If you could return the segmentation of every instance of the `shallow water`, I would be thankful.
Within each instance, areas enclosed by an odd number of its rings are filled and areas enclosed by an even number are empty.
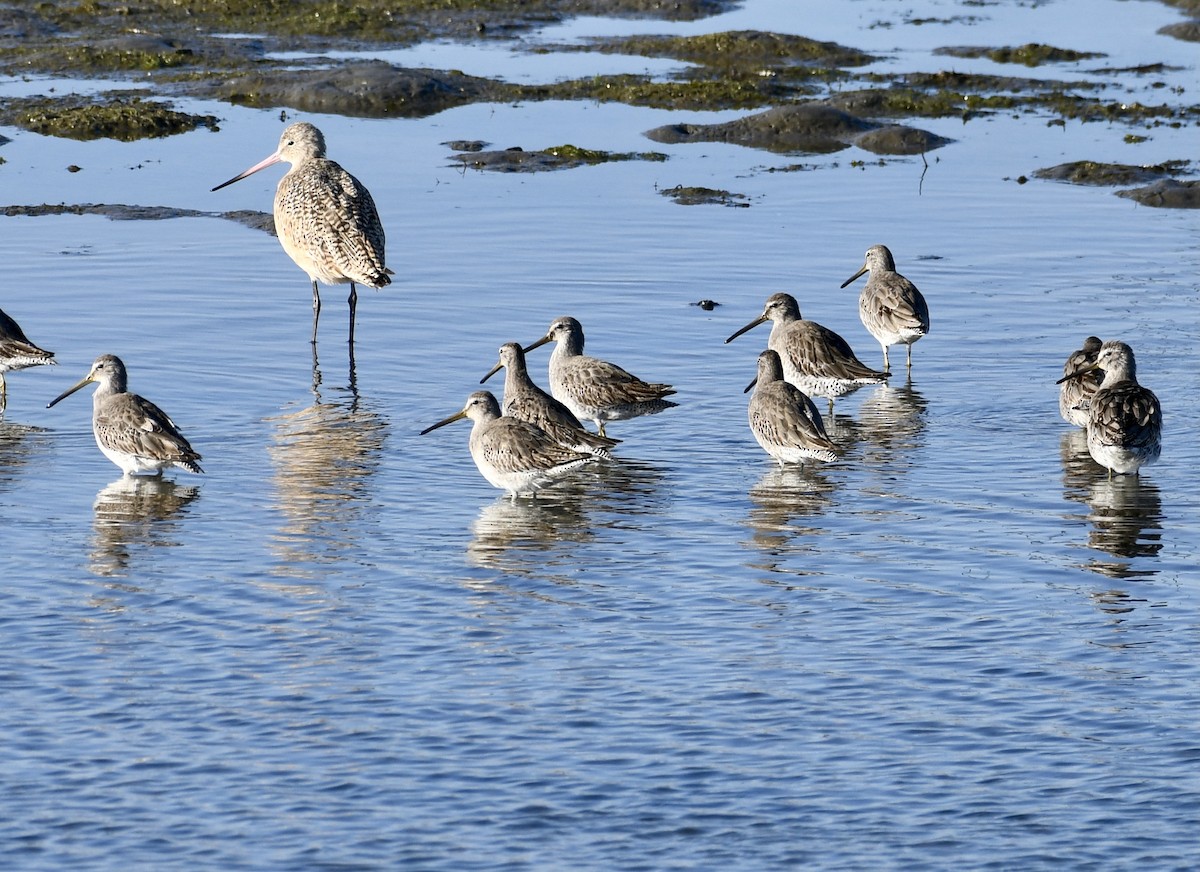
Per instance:
[[[1196,484],[1198,215],[1139,207],[1102,189],[1014,179],[1068,159],[1150,163],[1193,155],[1195,128],[1134,130],[1151,138],[1131,146],[1120,124],[1049,126],[1039,117],[912,121],[957,141],[922,160],[865,155],[778,156],[727,145],[651,145],[641,132],[664,123],[737,117],[579,103],[466,106],[424,120],[315,117],[337,158],[371,187],[388,231],[393,286],[361,294],[353,362],[346,351],[344,289],[326,289],[314,366],[307,282],[270,236],[215,217],[121,223],[94,216],[3,218],[0,251],[9,273],[0,305],[62,364],[9,375],[9,409],[0,423],[0,536],[3,558],[0,838],[13,868],[428,869],[919,868],[1189,868],[1197,865],[1200,521]],[[506,341],[532,342],[561,313],[581,319],[591,352],[679,388],[679,409],[611,427],[621,451],[535,500],[506,501],[479,476],[466,453],[467,424],[416,434],[461,406]],[[912,379],[838,400],[833,430],[847,457],[831,467],[781,470],[758,449],[746,425],[744,393],[768,328],[723,344],[778,289],[796,294],[806,315],[844,334],[867,363],[881,355],[857,319],[856,288],[838,291],[871,243],[885,242],[931,303],[933,332],[915,346]],[[1167,60],[1194,82],[1194,48],[1153,34],[1178,16],[1158,3],[918,4],[911,17],[973,16],[974,23],[903,25],[882,2],[826,2],[801,16],[787,3],[752,0],[730,16],[682,25],[585,19],[538,35],[554,43],[580,34],[776,29],[888,54],[890,69],[946,69],[937,45],[1044,43],[1111,53],[1102,62],[1031,71],[953,58],[953,68],[1075,79],[1083,70]],[[274,149],[280,113],[193,102],[186,109],[220,115],[222,131],[134,143],[57,141],[6,128],[0,171],[6,203],[122,203],[208,210],[269,209],[277,171],[212,194],[207,190]],[[1138,479],[1107,479],[1056,411],[1061,362],[1089,333],[1128,341],[1165,410],[1164,456]],[[127,483],[93,445],[86,392],[44,409],[104,351],[122,356],[134,389],[164,406],[203,455],[207,474]],[[443,141],[668,152],[667,163],[626,162],[530,176],[461,171]],[[680,207],[656,192],[680,184],[723,188],[749,196],[750,208]],[[1149,80],[1128,77],[1129,99],[1163,102]],[[531,373],[544,384],[547,351],[531,352]]]

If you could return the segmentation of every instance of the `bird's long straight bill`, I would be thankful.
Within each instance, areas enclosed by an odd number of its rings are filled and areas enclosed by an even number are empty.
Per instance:
[[[47,408],[51,408],[59,402],[77,391],[92,383],[92,379],[89,377],[84,379],[58,396],[47,404]]]
[[[501,369],[503,368],[503,363],[497,363],[480,381],[480,385],[486,382]]]
[[[466,417],[466,410],[464,409],[453,415],[428,427],[421,431],[419,435],[424,435],[435,430]]]
[[[764,316],[751,322],[738,330],[726,339],[725,342],[727,344],[750,330],[769,320]]]
[[[523,348],[523,353],[528,353],[552,341],[552,338],[549,334],[529,345]]]
[[[245,178],[267,167],[278,163],[281,159],[279,153],[274,153],[255,165],[232,178],[212,188],[210,192],[214,192]]]
[[[857,272],[847,280],[841,284],[840,288],[844,289],[845,288],[852,283],[866,272],[868,271],[868,267],[865,267]]]
[[[1073,372],[1066,375],[1056,381],[1055,384],[1061,384],[1072,379],[1079,378],[1092,372],[1098,371],[1101,367],[1094,365],[1079,368]]]

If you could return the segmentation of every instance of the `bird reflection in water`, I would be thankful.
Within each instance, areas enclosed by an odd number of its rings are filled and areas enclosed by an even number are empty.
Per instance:
[[[573,550],[568,543],[583,543],[596,536],[587,525],[580,494],[560,487],[530,500],[510,500],[502,497],[484,506],[471,526],[472,539],[467,546],[467,560],[472,565],[520,576],[555,574],[555,564],[569,561]],[[560,560],[553,557],[556,549],[561,551]]]
[[[49,448],[48,430],[42,428],[6,421],[0,418],[0,491],[14,481],[23,469]]]
[[[600,459],[538,494],[537,499],[512,501],[502,497],[483,507],[472,527],[472,539],[467,548],[467,559],[472,565],[526,577],[550,577],[565,583],[577,573],[579,546],[602,539],[616,547],[620,539],[640,529],[639,519],[659,515],[669,501],[660,485],[666,474],[658,465],[642,461]],[[560,577],[555,576],[556,565],[564,566]]]
[[[285,524],[273,537],[272,546],[281,560],[281,574],[308,576],[302,565],[340,559],[356,550],[356,542],[364,534],[363,509],[373,501],[372,478],[381,465],[382,449],[390,428],[386,419],[369,408],[360,398],[357,387],[353,344],[349,348],[349,366],[347,387],[323,389],[332,399],[322,399],[323,383],[315,337],[312,346],[312,405],[295,411],[286,411],[268,420],[274,425],[273,443],[267,449],[273,465],[277,508],[284,514]]]
[[[123,476],[100,490],[95,500],[92,545],[89,557],[90,569],[95,575],[109,577],[126,575],[133,553],[145,553],[152,548],[177,546],[180,542],[173,535],[188,507],[199,495],[200,489],[197,485],[179,484],[167,478],[146,476]]]
[[[790,465],[769,469],[749,491],[751,506],[747,522],[751,530],[751,545],[763,552],[765,562],[756,566],[772,571],[785,571],[790,575],[805,574],[820,575],[817,571],[797,570],[790,561],[785,568],[777,559],[785,555],[812,550],[805,539],[821,535],[825,528],[806,524],[807,520],[822,515],[833,504],[840,482],[834,478],[835,469],[812,465]]]
[[[1116,476],[1110,479],[1107,470],[1092,460],[1087,447],[1085,430],[1073,429],[1063,435],[1060,447],[1063,466],[1064,498],[1088,506],[1087,520],[1090,524],[1087,546],[1105,553],[1105,557],[1095,556],[1083,565],[1090,570],[1111,578],[1122,579],[1146,578],[1157,574],[1157,570],[1142,565],[1141,558],[1155,557],[1162,548],[1162,507],[1159,489],[1148,477]]]
[[[905,468],[912,463],[914,453],[923,443],[924,432],[927,425],[927,400],[913,385],[910,377],[905,383],[880,386],[864,397],[859,410],[859,434],[865,443],[864,458],[868,461],[887,459],[893,468],[898,464]]]

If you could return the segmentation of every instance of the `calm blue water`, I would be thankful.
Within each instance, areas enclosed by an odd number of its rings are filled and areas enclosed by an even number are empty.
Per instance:
[[[0,253],[8,273],[0,305],[62,364],[10,375],[9,409],[0,423],[0,736],[0,865],[16,869],[534,869],[1195,868],[1200,817],[1200,569],[1198,292],[1200,215],[1142,208],[1107,191],[1014,179],[1073,158],[1148,163],[1193,155],[1195,128],[1136,129],[1150,141],[1128,145],[1124,125],[1055,125],[1034,117],[913,122],[958,141],[922,161],[861,154],[782,157],[724,145],[651,146],[641,132],[663,123],[737,117],[578,103],[470,106],[418,121],[315,117],[336,157],[371,187],[387,228],[395,285],[361,295],[353,368],[346,349],[344,291],[327,288],[314,367],[308,283],[269,236],[217,218],[119,223],[96,217],[3,218]],[[416,434],[459,408],[507,341],[533,341],[562,313],[582,320],[591,352],[679,388],[679,409],[613,427],[621,453],[533,501],[508,502],[479,476],[466,453],[467,424]],[[758,449],[746,426],[744,393],[768,328],[723,344],[778,289],[796,294],[806,315],[844,334],[869,363],[881,355],[857,319],[856,289],[838,290],[872,243],[885,242],[931,303],[933,332],[915,347],[911,380],[839,400],[834,430],[848,454],[837,466],[782,471]],[[826,2],[802,17],[790,3],[751,0],[729,17],[684,25],[586,20],[541,35],[772,28],[888,54],[880,69],[944,69],[937,45],[1045,43],[1111,53],[1092,68],[1164,61],[1183,68],[1163,80],[1195,82],[1195,49],[1154,34],[1178,16],[1159,3],[917,4],[912,18],[975,19],[908,25],[885,2]],[[8,128],[0,174],[6,203],[83,202],[268,210],[278,171],[212,194],[207,190],[273,150],[279,113],[193,102],[223,119],[221,131],[132,144],[52,140]],[[1107,480],[1056,411],[1062,360],[1090,333],[1128,341],[1166,413],[1163,459],[1137,479]],[[133,389],[162,404],[203,454],[207,474],[129,483],[93,446],[86,392],[44,409],[104,351],[126,360]],[[460,171],[442,142],[465,138],[515,145],[668,151],[667,163],[623,163],[527,177]],[[725,188],[751,197],[746,209],[678,206],[656,192],[680,184]],[[1129,76],[1112,99],[1188,100]],[[954,69],[1015,72],[988,62],[954,59]],[[531,353],[531,372],[544,383],[546,351]],[[1089,76],[1074,65],[1033,75]]]

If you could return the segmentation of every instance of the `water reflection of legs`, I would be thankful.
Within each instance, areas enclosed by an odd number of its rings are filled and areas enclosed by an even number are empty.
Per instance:
[[[155,476],[124,476],[99,490],[94,505],[93,548],[89,558],[92,573],[104,576],[125,574],[135,546],[141,546],[146,550],[175,544],[167,535],[186,508],[199,494],[198,486],[178,484],[171,480]]]
[[[803,521],[820,515],[832,504],[839,484],[831,478],[829,470],[816,465],[790,465],[771,469],[750,489],[748,494],[752,504],[747,522],[752,531],[751,545],[773,555],[798,548],[793,542],[797,537],[820,535],[822,528],[805,525]]]
[[[1093,460],[1088,452],[1084,430],[1074,428],[1062,436],[1060,447],[1063,466],[1064,498],[1087,505],[1090,528],[1087,545],[1118,559],[1093,559],[1084,565],[1091,570],[1111,578],[1135,578],[1152,576],[1158,571],[1135,566],[1136,559],[1155,556],[1161,550],[1162,510],[1159,489],[1147,476],[1117,476],[1109,478],[1107,471]]]
[[[511,500],[503,497],[483,507],[472,527],[473,538],[466,551],[471,564],[522,576],[544,576],[557,564],[569,568],[577,565],[579,546],[609,536],[615,549],[620,547],[620,539],[638,527],[639,519],[656,515],[669,500],[660,487],[665,474],[660,466],[642,461],[602,459],[575,471],[535,497]],[[566,582],[571,573],[565,570],[561,580]]]
[[[320,388],[322,384],[322,375],[320,370],[317,328],[318,309],[314,309],[313,330],[311,341],[312,365],[312,378],[311,387],[316,403],[321,403]],[[347,388],[356,403],[359,399],[357,385],[356,361],[352,325],[350,339],[348,347],[348,369]]]
[[[333,397],[323,400],[319,390],[321,379],[314,347],[313,390],[315,403],[305,408],[284,412],[270,419],[274,426],[273,443],[267,448],[274,468],[276,504],[286,519],[283,527],[273,538],[274,547],[291,573],[297,564],[338,559],[353,550],[358,539],[365,534],[362,512],[372,502],[374,475],[381,465],[384,444],[390,428],[388,421],[363,402],[355,390],[329,389]]]

